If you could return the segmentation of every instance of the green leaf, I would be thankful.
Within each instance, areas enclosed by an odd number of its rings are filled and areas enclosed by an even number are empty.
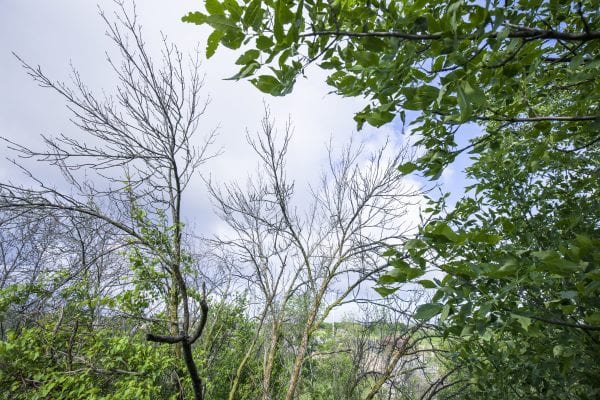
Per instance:
[[[407,282],[414,279],[424,275],[425,271],[423,269],[411,267],[408,263],[400,259],[396,258],[389,261],[390,265],[394,267],[379,278],[379,282],[384,284],[391,283],[400,283]]]
[[[554,357],[561,357],[564,352],[564,346],[560,345],[555,345],[553,349],[553,353]]]
[[[510,315],[520,324],[523,329],[523,330],[527,331],[532,322],[531,318],[516,314],[515,315],[514,313]]]
[[[462,337],[471,336],[473,332],[473,326],[469,325],[465,325],[461,331],[460,336]]]
[[[385,41],[381,39],[376,37],[369,36],[365,38],[364,43],[364,48],[372,52],[378,53],[382,52],[385,48],[386,47],[386,43]]]
[[[437,288],[437,286],[433,281],[429,280],[419,280],[418,283],[422,285],[424,288],[431,289]]]
[[[259,27],[262,22],[263,11],[261,7],[262,1],[260,0],[252,0],[248,5],[242,19],[243,24],[247,27],[250,26],[256,29]]]
[[[260,35],[257,39],[256,42],[256,46],[258,50],[264,51],[268,51],[274,44],[274,43],[270,37]]]
[[[410,239],[405,242],[404,247],[408,250],[421,250],[427,248],[427,243],[420,239]]]
[[[503,276],[509,275],[517,271],[519,267],[519,265],[518,260],[513,257],[508,257],[501,266],[498,271],[503,274]]]
[[[245,65],[255,60],[259,57],[260,53],[258,50],[254,49],[249,49],[251,50],[248,50],[237,59],[235,63],[238,65]]]
[[[209,36],[207,40],[206,54],[206,58],[208,59],[212,57],[215,53],[219,43],[224,34],[223,31],[217,30],[213,30],[213,31]]]
[[[440,322],[442,322],[446,320],[451,314],[452,310],[452,306],[449,304],[445,304],[442,309],[440,316]]]
[[[411,266],[404,260],[400,258],[392,258],[389,262],[390,266],[392,266],[395,268],[392,270],[398,270],[403,272],[411,269]]]
[[[424,228],[424,233],[428,236],[438,238],[443,238],[451,242],[457,242],[461,237],[451,229],[446,222],[442,221],[437,221],[429,224]]]
[[[384,274],[378,278],[378,283],[386,285],[384,284],[387,284],[398,283],[398,279],[390,275],[386,274]]]
[[[183,22],[193,23],[199,25],[206,23],[206,18],[208,17],[204,14],[200,12],[191,12],[181,18]]]
[[[276,0],[276,6],[279,12],[282,24],[289,24],[293,22],[296,15],[292,11],[289,5],[287,0]],[[300,7],[299,11],[301,16],[303,0],[298,3]]]
[[[242,31],[238,30],[230,30],[225,33],[221,40],[221,44],[228,48],[232,49],[236,49],[240,47],[245,37]]]
[[[212,27],[217,30],[221,30],[225,32],[232,31],[238,31],[237,25],[233,21],[222,15],[210,15],[205,17],[205,23],[209,24]]]
[[[589,236],[581,234],[577,234],[576,237],[575,241],[584,253],[588,253],[593,246],[593,243]]]
[[[493,245],[497,244],[502,238],[502,236],[493,234],[479,230],[469,235],[469,239],[475,242],[484,243],[488,244]]]
[[[205,0],[205,7],[207,11],[210,15],[224,15],[225,9],[221,3],[217,0]]]
[[[432,318],[440,313],[443,307],[444,306],[438,303],[431,304],[423,304],[418,307],[414,316],[415,319],[420,320],[426,321]]]
[[[354,55],[359,65],[360,65],[364,67],[370,67],[378,64],[379,60],[379,56],[374,52],[368,51],[358,51],[354,53]]]
[[[374,290],[378,292],[382,297],[386,297],[392,294],[398,290],[397,288],[378,287],[375,287]]]
[[[274,77],[269,75],[261,75],[257,78],[250,81],[262,92],[274,95],[278,95],[282,88],[281,82]]]
[[[282,42],[285,38],[284,30],[283,25],[284,24],[283,20],[283,16],[284,12],[285,2],[281,0],[276,0],[275,5],[275,13],[273,23],[273,30],[274,36],[277,42]]]
[[[556,250],[545,250],[543,251],[537,251],[532,253],[532,255],[541,261],[536,268],[541,271],[563,275],[571,274],[582,270],[584,266],[563,258]]]
[[[416,88],[406,88],[402,90],[403,95],[405,96],[405,100],[402,106],[406,109],[419,111],[426,109],[438,98],[440,91],[439,89],[433,86],[429,85],[423,85]]]
[[[224,0],[223,5],[228,12],[229,12],[231,17],[234,21],[238,21],[241,19],[242,15],[242,9],[236,0]]]
[[[584,318],[587,323],[593,325],[600,326],[600,312],[595,312],[589,315]]]
[[[472,86],[467,80],[462,83],[464,95],[469,102],[470,103],[476,106],[486,106],[486,97],[483,91],[477,87]]]
[[[417,169],[418,168],[417,164],[411,162],[407,162],[403,164],[402,164],[398,167],[398,171],[403,175],[407,175],[411,173]]]
[[[571,357],[573,354],[573,350],[565,345],[560,344],[553,347],[553,353],[554,357]]]
[[[397,250],[394,248],[387,248],[382,254],[383,257],[389,257],[394,256],[398,254]]]
[[[575,299],[579,296],[578,295],[577,291],[572,291],[562,291],[559,293],[561,298],[564,299]]]
[[[256,62],[255,63],[251,63],[242,67],[240,71],[236,74],[228,78],[223,79],[225,80],[237,80],[245,78],[252,75],[260,66],[260,64]]]
[[[458,84],[456,89],[457,91],[457,99],[459,107],[460,113],[460,122],[465,122],[470,118],[472,114],[472,110],[471,105],[465,93],[462,85]]]
[[[393,120],[395,116],[395,114],[391,112],[387,111],[374,110],[366,115],[366,119],[369,124],[375,127],[380,127]]]

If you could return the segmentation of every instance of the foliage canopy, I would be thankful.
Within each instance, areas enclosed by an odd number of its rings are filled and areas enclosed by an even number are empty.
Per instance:
[[[472,122],[490,127],[472,146],[493,146],[494,131],[500,128],[528,122],[544,132],[561,125],[570,128],[569,136],[576,147],[585,146],[589,138],[582,132],[598,128],[598,50],[600,35],[596,0],[568,2],[558,0],[506,1],[388,1],[254,0],[246,2],[206,0],[206,12],[191,12],[182,19],[187,22],[209,25],[213,30],[208,39],[206,51],[208,58],[214,54],[219,45],[244,50],[235,63],[242,67],[231,79],[248,78],[261,91],[274,95],[285,95],[291,91],[296,80],[311,63],[331,72],[326,80],[340,95],[365,97],[368,104],[354,116],[359,128],[366,122],[374,126],[380,126],[391,121],[398,115],[404,120],[406,110],[420,111],[420,115],[414,122],[414,132],[423,135],[419,141],[428,151],[417,164],[429,176],[439,176],[444,165],[452,161],[462,149],[457,149],[454,137],[459,125]],[[406,166],[403,172],[408,172],[416,166]]]

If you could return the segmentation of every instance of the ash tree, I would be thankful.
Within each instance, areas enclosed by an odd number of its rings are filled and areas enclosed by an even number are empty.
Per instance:
[[[395,148],[390,142],[371,152],[356,143],[350,143],[339,152],[329,148],[327,168],[323,170],[321,179],[303,198],[288,176],[286,161],[291,145],[291,125],[287,125],[284,132],[279,134],[268,114],[263,120],[262,131],[255,137],[247,138],[259,161],[260,175],[249,179],[246,187],[235,183],[220,186],[209,181],[209,190],[219,214],[232,232],[213,239],[213,243],[221,252],[224,264],[228,264],[240,287],[247,288],[256,313],[256,333],[238,367],[229,396],[230,400],[235,399],[240,376],[255,353],[262,352],[263,364],[261,391],[261,399],[284,398],[290,400],[304,395],[301,382],[307,371],[309,360],[313,355],[315,333],[334,309],[364,296],[371,283],[388,268],[387,260],[380,255],[389,243],[400,243],[406,240],[411,228],[409,212],[421,199],[421,191],[396,172],[395,165],[412,157],[406,147]],[[383,382],[372,386],[371,399],[382,388]],[[282,358],[286,360],[277,373],[277,362]]]
[[[172,345],[176,356],[184,362],[196,399],[202,399],[204,386],[192,353],[192,346],[202,334],[208,311],[206,294],[190,291],[193,260],[186,248],[184,218],[184,195],[195,172],[210,157],[209,148],[215,133],[211,130],[202,138],[196,137],[207,102],[201,95],[202,83],[198,56],[187,57],[163,35],[159,57],[153,57],[143,37],[134,6],[130,9],[118,0],[115,15],[100,14],[106,25],[106,33],[117,52],[107,54],[107,60],[114,73],[117,84],[112,95],[99,95],[88,88],[76,69],[71,70],[72,82],[66,83],[49,78],[40,67],[29,64],[17,56],[26,71],[41,87],[48,88],[64,100],[71,113],[71,121],[79,131],[79,135],[42,136],[43,148],[27,147],[6,138],[4,142],[18,157],[15,163],[21,167],[31,185],[9,182],[0,182],[0,211],[17,213],[47,213],[48,217],[84,216],[109,225],[126,246],[133,278],[128,283],[127,295],[121,301],[135,317],[152,321],[146,340]],[[54,168],[65,180],[56,186],[36,177],[36,170],[42,167]],[[32,165],[28,170],[22,159]]]

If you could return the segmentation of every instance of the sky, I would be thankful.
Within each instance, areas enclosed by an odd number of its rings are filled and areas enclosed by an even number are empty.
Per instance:
[[[63,133],[77,137],[82,134],[69,123],[70,114],[60,96],[47,89],[38,87],[26,73],[12,53],[16,53],[31,65],[40,65],[49,77],[68,82],[71,64],[79,71],[83,80],[95,91],[110,91],[115,87],[114,75],[105,59],[105,52],[112,45],[105,35],[105,26],[98,14],[98,6],[108,12],[115,9],[112,1],[57,0],[50,1],[29,0],[0,0],[0,136],[26,145],[41,146],[40,135],[56,135]],[[352,116],[365,105],[360,99],[349,99],[330,94],[331,88],[324,83],[325,75],[317,68],[309,68],[306,78],[299,78],[293,93],[281,98],[273,98],[260,92],[248,83],[223,80],[237,72],[234,61],[240,54],[221,47],[212,59],[203,61],[202,69],[205,74],[204,94],[210,98],[210,104],[199,128],[205,132],[216,128],[218,132],[215,148],[224,149],[222,154],[201,167],[201,175],[222,182],[244,182],[249,172],[256,171],[257,161],[245,140],[246,132],[253,133],[259,130],[265,105],[269,107],[277,125],[282,129],[288,120],[292,122],[295,134],[290,145],[288,163],[290,177],[296,180],[301,196],[308,193],[308,183],[316,184],[326,160],[326,145],[331,141],[338,149],[357,131]],[[203,52],[209,29],[180,22],[182,16],[201,7],[201,1],[180,0],[176,1],[138,0],[137,10],[148,45],[160,43],[161,31],[184,52],[190,53],[199,47]],[[214,214],[200,175],[193,183],[184,201],[186,222],[201,234],[208,235],[222,231],[225,227]],[[404,139],[397,123],[378,129],[367,127],[355,136],[369,147],[376,148],[388,138],[398,147]],[[0,177],[2,181],[23,182],[24,176],[5,157],[14,157],[4,144],[0,145]],[[440,182],[447,187],[462,186],[462,178],[453,166],[445,171]],[[54,170],[33,165],[32,170],[43,180],[50,182],[57,178]],[[422,183],[411,178],[408,183],[418,185]],[[416,223],[418,214],[412,211],[411,217]]]
[[[48,76],[57,80],[69,82],[71,64],[80,72],[82,79],[93,89],[110,91],[114,86],[114,75],[105,60],[105,50],[111,46],[95,2],[76,0],[37,1],[33,0],[0,0],[0,85],[3,89],[0,98],[0,135],[23,144],[38,145],[40,136],[64,133],[75,136],[82,135],[69,122],[70,114],[61,98],[50,90],[38,87],[21,67],[13,52],[32,65],[40,65]],[[217,127],[218,135],[214,149],[223,148],[223,154],[202,167],[200,173],[221,181],[240,180],[256,168],[256,161],[245,139],[246,133],[258,132],[265,105],[269,107],[277,125],[282,129],[288,120],[292,122],[295,134],[290,147],[289,170],[298,183],[297,187],[306,187],[309,182],[315,182],[326,159],[326,145],[331,139],[336,147],[341,147],[356,130],[352,116],[364,106],[359,99],[345,99],[329,93],[331,89],[324,82],[325,75],[317,67],[308,71],[309,78],[300,78],[292,94],[281,98],[274,98],[260,92],[249,83],[223,80],[238,71],[233,62],[239,54],[221,47],[214,57],[203,62],[202,69],[205,74],[204,94],[210,98],[210,104],[200,126],[206,133]],[[199,1],[173,1],[145,0],[137,2],[137,10],[147,44],[159,43],[161,31],[184,52],[192,53],[198,47],[203,51],[209,31],[199,26],[182,23],[179,18],[201,6]],[[200,231],[214,231],[215,220],[200,180],[193,184],[193,205],[187,206],[189,223],[201,224]],[[389,136],[396,145],[404,139],[388,125],[382,129],[366,128],[357,135],[358,139],[375,147]],[[0,162],[0,179],[20,182],[17,170],[3,156]],[[51,180],[54,172],[46,168],[35,170],[44,179]],[[111,1],[100,1],[98,6],[107,11],[115,8]],[[4,148],[8,157],[12,155]]]

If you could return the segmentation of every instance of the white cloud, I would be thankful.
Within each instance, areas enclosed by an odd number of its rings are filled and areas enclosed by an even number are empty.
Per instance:
[[[451,166],[447,166],[443,171],[441,177],[440,177],[444,185],[448,187],[451,187],[454,181],[456,173],[455,169]]]

